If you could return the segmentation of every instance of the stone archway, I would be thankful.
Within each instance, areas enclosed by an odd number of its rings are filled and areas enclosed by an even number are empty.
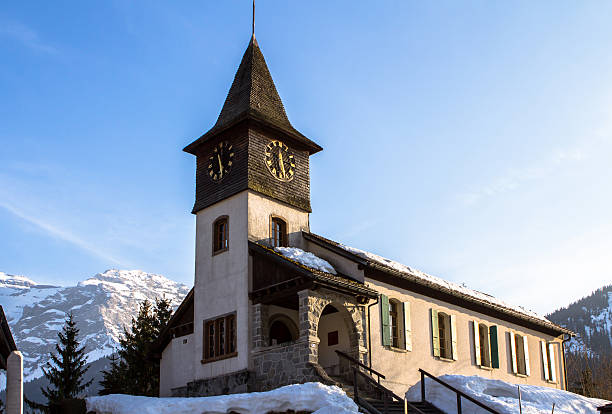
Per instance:
[[[365,307],[359,304],[355,298],[324,289],[317,290],[305,290],[299,292],[300,302],[299,307],[300,329],[300,339],[309,341],[310,362],[329,364],[329,354],[324,355],[320,361],[319,356],[319,350],[327,350],[326,346],[327,338],[319,338],[319,331],[320,323],[325,316],[325,309],[330,306],[337,310],[336,321],[342,320],[344,326],[341,326],[346,336],[348,343],[345,349],[338,349],[345,351],[350,356],[363,363],[367,363],[367,353],[365,331]],[[338,329],[339,341],[341,333]]]

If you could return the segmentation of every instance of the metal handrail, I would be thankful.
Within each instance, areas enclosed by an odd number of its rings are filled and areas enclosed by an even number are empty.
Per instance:
[[[335,350],[336,354],[346,359],[364,369],[378,376],[378,382],[380,382],[380,379],[386,379],[385,375],[382,374],[378,372],[357,360],[353,358],[347,354],[341,351],[337,350]]]
[[[461,391],[441,380],[435,376],[427,372],[422,369],[419,369],[421,376],[421,399],[424,403],[426,401],[425,376],[429,377],[440,384],[453,391],[457,394],[457,413],[462,414],[461,403],[461,399],[462,397],[469,401],[486,410],[494,414],[500,414],[499,412],[489,407],[478,401]]]
[[[355,400],[360,405],[365,400],[359,397],[358,385],[357,376],[359,375],[363,377],[366,381],[378,389],[383,395],[383,401],[385,404],[384,414],[389,412],[387,405],[387,396],[391,397],[390,400],[393,401],[393,398],[399,402],[403,402],[405,407],[406,412],[408,407],[415,412],[419,414],[425,414],[424,412],[412,404],[408,401],[400,397],[390,390],[385,387],[379,383],[375,382],[371,377],[358,370],[357,368],[353,368],[353,386],[354,390]],[[371,406],[366,400],[367,405],[364,407],[369,410]]]

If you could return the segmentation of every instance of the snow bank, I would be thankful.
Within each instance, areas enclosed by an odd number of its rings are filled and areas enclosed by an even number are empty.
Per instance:
[[[598,414],[597,407],[605,405],[609,401],[585,397],[569,392],[542,386],[521,385],[522,414],[538,414],[551,413],[553,403],[555,403],[554,414]],[[517,385],[498,380],[492,380],[476,376],[442,375],[440,379],[502,414],[515,414],[519,412]],[[426,399],[442,410],[449,413],[456,412],[456,394],[452,391],[428,378],[426,378]],[[489,412],[462,398],[462,408],[464,414],[489,414]],[[410,401],[420,401],[420,382],[408,390],[405,397]]]
[[[468,288],[466,286],[451,282],[410,267],[408,266],[372,253],[338,243],[339,246],[348,252],[367,260],[402,273],[404,273],[421,279],[429,283],[437,285],[468,296],[499,306],[510,309],[528,316],[539,319],[543,321],[550,322],[542,316],[534,312],[519,306],[512,305],[485,293]]]
[[[300,411],[309,411],[319,414],[358,414],[358,407],[340,388],[333,386],[328,386],[318,383],[308,383],[282,387],[272,391],[260,393],[238,394],[212,397],[190,398],[158,398],[123,395],[112,395],[97,397],[90,397],[86,399],[87,411],[93,411],[99,414],[126,414],[130,413],[149,414],[190,414],[194,413],[211,414],[225,414],[233,411],[242,414],[264,414],[270,412],[281,412],[289,410]]]
[[[276,251],[284,256],[297,262],[307,267],[327,273],[336,274],[336,271],[330,263],[316,256],[312,252],[307,252],[301,249],[293,247],[276,247],[275,250]]]

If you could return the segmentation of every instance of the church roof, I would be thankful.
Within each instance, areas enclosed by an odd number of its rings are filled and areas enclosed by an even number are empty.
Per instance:
[[[377,292],[361,282],[341,273],[329,273],[307,265],[284,255],[274,249],[249,240],[249,249],[286,264],[301,272],[305,276],[316,282],[321,284],[345,289],[354,293],[362,295],[366,297],[374,298],[377,296]]]
[[[575,335],[572,331],[554,324],[547,319],[522,307],[513,305],[485,293],[430,275],[418,270],[372,253],[344,245],[313,233],[303,232],[304,237],[308,240],[327,248],[334,252],[350,259],[367,269],[385,273],[398,281],[402,280],[409,283],[413,286],[420,286],[424,288],[419,293],[435,292],[434,296],[440,300],[444,296],[457,299],[463,302],[465,306],[469,304],[476,304],[480,313],[490,313],[501,319],[505,319],[504,314],[513,317],[512,322],[523,325],[527,324],[534,329],[551,333]]]
[[[220,132],[246,119],[252,119],[273,127],[284,132],[306,147],[311,154],[320,151],[321,147],[303,135],[292,126],[286,114],[284,106],[273,81],[262,53],[254,36],[253,35],[245,52],[216,123],[210,130],[195,141],[183,149],[187,152],[193,154],[198,146]]]

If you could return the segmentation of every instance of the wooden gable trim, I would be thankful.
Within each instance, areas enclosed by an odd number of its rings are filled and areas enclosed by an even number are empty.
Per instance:
[[[253,242],[249,242],[250,255],[257,255],[275,264],[290,270],[290,272],[285,280],[299,276],[311,281],[317,285],[323,286],[329,289],[360,298],[371,298],[373,299],[377,297],[377,292],[363,284],[357,282],[350,278],[340,275],[333,275],[313,270],[301,265],[270,249]],[[254,273],[253,278],[258,277]]]
[[[18,350],[15,343],[2,307],[0,304],[0,369],[7,369],[6,361],[11,352]]]
[[[161,354],[173,337],[173,330],[177,329],[181,336],[193,333],[193,328],[194,314],[185,314],[189,309],[193,310],[194,298],[194,289],[193,287],[171,317],[167,325],[162,331],[152,347],[152,351],[151,358],[156,359],[161,359]],[[182,321],[183,316],[187,316],[187,322],[180,324],[178,323]],[[191,327],[187,326],[190,322]]]

